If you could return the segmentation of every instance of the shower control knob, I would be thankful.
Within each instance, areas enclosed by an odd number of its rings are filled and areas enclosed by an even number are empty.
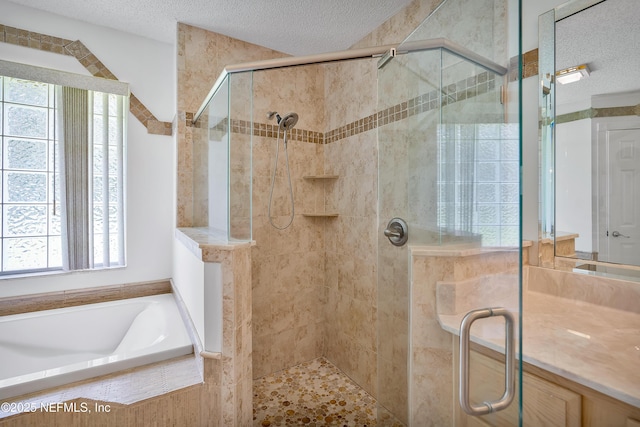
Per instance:
[[[406,223],[403,219],[399,218],[392,218],[384,231],[384,235],[388,238],[391,243],[396,246],[402,246],[407,242],[408,238],[408,227]]]

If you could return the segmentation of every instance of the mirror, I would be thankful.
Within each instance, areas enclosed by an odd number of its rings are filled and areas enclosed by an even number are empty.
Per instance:
[[[541,217],[540,254],[544,258],[545,246],[552,248],[552,256],[541,259],[541,266],[570,266],[587,271],[599,271],[627,276],[640,276],[640,248],[640,82],[638,71],[640,67],[640,3],[636,0],[574,0],[560,6],[540,17],[539,71],[540,75],[541,171]]]

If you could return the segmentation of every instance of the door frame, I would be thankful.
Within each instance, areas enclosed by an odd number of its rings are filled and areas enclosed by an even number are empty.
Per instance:
[[[608,192],[609,178],[609,155],[608,132],[621,130],[640,129],[640,116],[623,116],[619,117],[613,117],[593,118],[592,123],[593,147],[592,181],[593,195],[593,248],[598,250],[598,260],[605,258],[608,263],[609,253],[608,240],[606,236],[609,226],[609,212],[608,208],[609,200]]]

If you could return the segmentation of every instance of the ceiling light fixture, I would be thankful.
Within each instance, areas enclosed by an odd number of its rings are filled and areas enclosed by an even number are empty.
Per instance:
[[[587,64],[583,64],[574,67],[570,67],[556,72],[556,79],[558,83],[563,84],[573,83],[589,76],[590,72],[589,68]]]

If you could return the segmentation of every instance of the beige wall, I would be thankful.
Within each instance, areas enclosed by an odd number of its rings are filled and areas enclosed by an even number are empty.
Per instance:
[[[326,316],[326,357],[372,395],[378,397],[381,403],[398,415],[395,409],[404,406],[397,401],[406,400],[406,376],[401,372],[402,360],[406,361],[406,340],[401,332],[395,335],[398,345],[388,352],[383,360],[384,388],[378,390],[379,364],[377,350],[378,324],[394,325],[393,317],[388,311],[384,313],[385,319],[378,319],[378,133],[384,131],[379,117],[370,129],[325,145],[324,169],[326,174],[338,174],[340,178],[326,187],[326,209],[341,212],[339,217],[327,223],[325,239],[326,245],[326,258],[325,281],[327,293]],[[327,132],[360,120],[398,103],[399,95],[378,99],[378,73],[376,60],[361,60],[325,65],[325,112]],[[414,1],[413,3],[353,46],[362,47],[399,43],[427,16],[439,1]],[[399,264],[405,267],[404,280],[405,290],[408,282],[406,270],[409,260],[405,257]],[[401,298],[406,306],[407,298],[399,294],[386,296]],[[400,410],[399,418],[406,422],[405,411]],[[404,322],[404,327],[395,330],[407,331],[405,310]],[[403,85],[396,85],[396,93]]]
[[[324,129],[323,91],[324,81],[322,67],[315,66],[257,72],[253,76],[253,120],[262,129],[268,128],[266,112],[277,111],[282,115],[294,110],[300,116],[295,135],[290,135],[288,149],[296,211],[295,220],[290,228],[280,231],[269,225],[267,213],[277,134],[253,131],[253,239],[257,242],[252,250],[253,316],[253,373],[258,377],[323,355],[324,245],[323,220],[304,218],[301,213],[322,210],[324,203],[323,187],[301,177],[322,172],[323,145],[308,141],[312,132],[318,133]],[[191,127],[189,118],[199,107],[225,65],[286,56],[282,53],[179,23],[178,32],[178,200],[178,226],[193,226],[193,165],[202,155],[195,157],[192,148],[192,136],[202,130]],[[289,211],[288,186],[284,153],[280,134],[280,151],[273,206],[274,222],[279,226],[287,223]],[[232,119],[250,119],[243,114],[250,100],[245,90],[241,93],[235,92],[231,108]],[[232,143],[245,141],[248,135],[232,130]],[[239,183],[231,183],[233,192]],[[237,169],[243,166],[233,163],[232,167]]]
[[[177,179],[176,186],[177,200],[176,226],[181,227],[193,226],[193,163],[194,155],[192,151],[193,131],[191,120],[203,102],[218,77],[226,65],[250,61],[268,59],[286,56],[285,54],[185,24],[179,23],[177,34],[177,130],[176,135]]]
[[[302,176],[321,174],[323,169],[323,144],[305,141],[304,133],[322,132],[324,127],[323,100],[323,70],[321,66],[303,66],[294,68],[254,72],[254,97],[253,110],[254,122],[275,126],[276,122],[267,120],[267,111],[277,111],[281,116],[294,111],[300,116],[284,152],[283,132],[272,132],[270,136],[253,136],[253,237],[256,243],[252,253],[254,346],[253,351],[254,378],[258,378],[323,355],[324,331],[323,307],[325,298],[324,289],[324,219],[304,217],[303,213],[323,212],[323,183],[306,180]],[[269,222],[269,207],[271,183],[275,167],[276,148],[279,144],[279,151],[276,177],[274,185],[271,215],[273,224],[283,229],[289,221],[291,213],[289,183],[287,175],[287,154],[293,191],[295,215],[292,224],[284,230],[275,229]]]

